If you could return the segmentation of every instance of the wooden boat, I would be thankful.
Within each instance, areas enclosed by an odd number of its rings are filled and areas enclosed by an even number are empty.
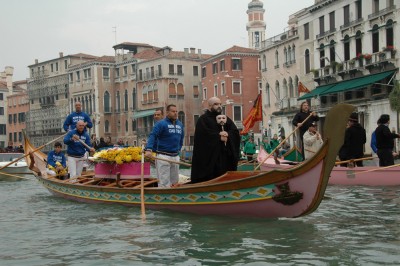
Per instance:
[[[216,215],[246,217],[259,217],[268,218],[304,216],[316,210],[323,198],[331,170],[334,166],[336,155],[343,141],[344,129],[347,118],[354,108],[349,105],[339,105],[331,109],[326,118],[326,131],[331,133],[327,138],[324,145],[314,158],[301,165],[287,170],[271,171],[238,171],[230,172],[207,182],[192,184],[186,184],[171,188],[156,188],[156,178],[146,178],[144,190],[144,204],[147,209],[160,210],[169,210],[204,215]],[[141,206],[141,190],[140,180],[133,180],[98,178],[93,174],[79,177],[74,179],[62,180],[47,175],[45,169],[44,154],[37,150],[28,159],[30,169],[35,172],[38,181],[52,193],[57,196],[72,200],[91,203],[110,203],[134,206]],[[29,152],[35,149],[25,137],[25,151]]]
[[[30,171],[26,162],[24,159],[22,159],[8,166],[1,170],[0,171],[0,181],[16,181],[21,180],[23,179],[16,176],[31,174],[33,173]],[[15,153],[0,153],[0,168],[4,166],[14,160],[22,157],[25,155],[22,153],[17,153],[19,152]],[[4,174],[1,173],[3,172]],[[11,175],[6,175],[9,174]]]

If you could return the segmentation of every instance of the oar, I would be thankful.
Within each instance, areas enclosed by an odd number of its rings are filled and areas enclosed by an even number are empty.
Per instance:
[[[142,140],[142,144],[141,149],[142,147],[141,162],[141,210],[142,220],[145,221],[146,219],[145,210],[144,193],[144,154],[145,140]]]
[[[394,165],[382,167],[378,167],[374,169],[364,171],[358,172],[351,173],[353,174],[351,175],[356,174],[361,174],[365,173],[372,172],[379,170],[393,168],[399,166],[400,166],[400,164],[396,164]]]
[[[80,143],[86,147],[86,148],[90,150],[92,147],[88,146],[85,142],[80,139],[78,139]]]
[[[259,169],[262,164],[275,153],[276,150],[280,148],[283,144],[291,135],[295,133],[297,129],[298,129],[312,116],[314,112],[311,112],[309,116],[302,122],[282,141],[279,144],[266,158],[264,158],[262,162],[258,164],[258,166],[253,170],[255,170]]]
[[[64,133],[66,134],[60,136],[53,140],[35,149],[28,153],[27,153],[20,157],[12,161],[1,167],[0,166],[0,170],[1,170],[18,161],[28,156],[29,156],[30,153],[33,153],[44,148],[46,146],[52,143],[65,136],[68,133]]]
[[[163,158],[155,157],[151,156],[153,157],[149,157],[155,160],[159,160],[168,162],[176,164],[179,164],[184,166],[191,167],[192,165],[187,163],[176,161],[171,160]]]
[[[27,180],[29,179],[21,176],[20,176],[7,173],[1,172],[0,171],[0,175],[2,175],[14,177],[21,179],[25,179]]]
[[[352,159],[348,160],[335,162],[335,165],[338,165],[346,163],[360,161],[367,160],[371,160],[375,158],[379,158],[377,157],[366,157],[364,158]]]

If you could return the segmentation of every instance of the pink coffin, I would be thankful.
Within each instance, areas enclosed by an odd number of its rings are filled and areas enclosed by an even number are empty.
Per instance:
[[[132,162],[130,163],[124,163],[119,165],[114,163],[97,163],[95,166],[95,176],[105,178],[116,178],[117,172],[121,173],[121,179],[140,178],[141,176],[141,162]],[[144,177],[150,177],[150,163],[145,161],[144,166]]]

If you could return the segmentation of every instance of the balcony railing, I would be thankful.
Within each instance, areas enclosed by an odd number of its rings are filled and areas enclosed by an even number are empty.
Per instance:
[[[396,8],[396,6],[394,5],[392,6],[390,6],[384,9],[378,11],[369,15],[368,14],[368,19],[370,20],[375,18],[386,14],[395,10]]]
[[[324,37],[335,32],[336,32],[336,28],[332,28],[334,29],[331,29],[327,31],[321,33],[317,35],[316,36],[317,39],[323,38]]]
[[[360,18],[359,18],[355,20],[351,21],[340,26],[340,29],[343,30],[352,26],[354,26],[363,22],[364,19],[362,17]]]

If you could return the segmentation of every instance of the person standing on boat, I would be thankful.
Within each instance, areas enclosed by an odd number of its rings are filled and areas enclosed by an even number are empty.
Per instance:
[[[203,115],[200,116],[196,124],[195,128],[191,175],[191,183],[195,183],[207,181],[217,177],[229,171],[236,171],[240,153],[240,143],[241,139],[237,128],[233,121],[228,116],[223,127],[218,123],[216,117],[222,113],[221,99],[213,97],[208,100],[208,108]]]
[[[320,149],[323,144],[323,140],[320,134],[317,130],[317,126],[316,123],[312,123],[309,127],[308,131],[304,133],[303,137],[304,145],[305,160],[309,159],[310,158],[316,154],[316,152]]]
[[[85,128],[85,123],[82,119],[76,122],[76,127],[74,130],[70,130],[64,138],[64,144],[68,145],[67,151],[68,159],[68,167],[71,179],[81,175],[83,167],[85,160],[85,155],[86,151],[90,152],[94,152],[95,150],[91,145],[90,137]],[[90,149],[85,146],[82,142],[84,142]]]
[[[53,150],[48,153],[47,160],[47,173],[54,176],[58,174],[63,172],[66,168],[66,158],[63,152],[62,151],[62,145],[59,141],[54,144],[54,150]]]
[[[244,146],[243,151],[247,158],[248,162],[252,162],[253,161],[253,157],[256,152],[256,145],[252,137],[251,136]]]
[[[339,151],[339,157],[341,161],[345,161],[355,159],[359,159],[364,157],[364,145],[366,142],[366,132],[365,130],[358,121],[358,113],[352,113],[348,120],[348,126],[345,132],[344,143]],[[362,167],[364,161],[360,160],[355,162],[356,166]],[[342,164],[342,166],[347,166],[347,164]]]
[[[378,166],[379,166],[379,159],[377,155],[377,150],[376,135],[376,131],[374,130],[371,135],[371,139],[370,146],[372,150],[372,155],[373,159],[372,159],[375,165]],[[378,125],[379,127],[379,123],[377,123]]]
[[[148,138],[145,150],[145,156],[151,158],[152,158],[152,152],[158,153],[157,154],[155,159],[159,158],[156,165],[156,170],[159,178],[158,187],[171,187],[179,182],[179,164],[173,163],[168,161],[175,161],[179,163],[180,159],[179,154],[183,145],[184,131],[184,126],[178,119],[178,113],[176,105],[171,104],[166,107],[167,116],[155,124],[153,129]],[[162,159],[166,159],[167,161],[163,161]]]
[[[80,102],[76,102],[75,105],[75,111],[68,115],[63,125],[63,129],[67,132],[76,128],[76,125],[78,121],[84,121],[85,125],[85,127],[90,128],[92,128],[93,125],[89,115],[82,111],[82,106]]]
[[[319,120],[319,118],[316,112],[310,111],[309,104],[305,101],[301,103],[301,104],[299,112],[295,115],[292,121],[292,125],[296,127],[296,128],[300,126],[299,130],[298,143],[302,151],[303,159],[305,156],[304,152],[303,137],[304,133],[308,130],[309,126],[314,122],[320,121]],[[309,118],[308,118],[311,114],[313,115]]]
[[[400,138],[399,134],[391,132],[389,128],[390,120],[390,116],[387,114],[382,114],[378,121],[379,126],[375,129],[377,149],[377,154],[379,158],[379,166],[387,166],[394,165],[394,159],[393,155],[394,141],[395,138]]]

